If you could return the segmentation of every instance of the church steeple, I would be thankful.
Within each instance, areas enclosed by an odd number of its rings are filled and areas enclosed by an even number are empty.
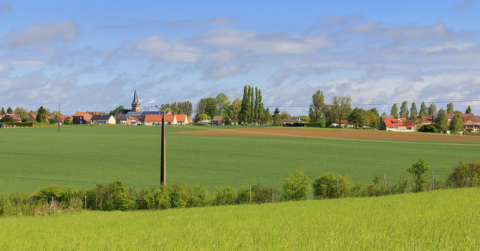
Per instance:
[[[136,91],[136,89],[135,89],[133,102],[132,103],[132,107],[131,111],[141,111],[140,107],[140,103],[139,103]]]

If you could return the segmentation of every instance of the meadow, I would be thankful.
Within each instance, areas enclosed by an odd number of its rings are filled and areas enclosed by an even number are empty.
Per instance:
[[[0,250],[184,250],[235,250],[239,249],[252,250],[480,250],[480,213],[479,188],[467,188],[366,198],[352,198],[328,200],[313,200],[270,204],[225,206],[154,211],[105,212],[97,211],[83,211],[72,213],[54,214],[38,217],[0,217]]]
[[[470,161],[480,160],[478,153],[479,144],[462,142],[458,144],[451,142],[408,141],[354,140],[319,138],[232,136],[189,135],[167,134],[167,182],[203,183],[211,192],[218,185],[232,185],[237,188],[258,183],[280,189],[286,178],[297,169],[302,169],[313,179],[328,171],[352,177],[353,181],[370,182],[374,174],[386,175],[387,179],[393,183],[398,180],[398,175],[413,163],[421,158],[426,159],[438,179],[444,180],[453,167],[461,160]],[[56,127],[0,129],[0,193],[15,191],[24,192],[32,192],[49,185],[73,186],[77,188],[91,188],[98,184],[106,184],[118,180],[130,187],[144,188],[159,185],[160,145],[160,127],[96,126],[71,126],[63,128],[59,134]],[[167,133],[189,130],[212,130],[216,127],[167,127]],[[328,130],[308,128],[298,130]]]

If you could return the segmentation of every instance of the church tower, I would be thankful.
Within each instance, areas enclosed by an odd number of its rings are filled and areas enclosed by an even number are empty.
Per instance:
[[[138,100],[137,93],[136,95],[136,91],[135,89],[134,98],[132,103],[132,107],[131,111],[138,112],[140,112],[141,111],[140,104]]]

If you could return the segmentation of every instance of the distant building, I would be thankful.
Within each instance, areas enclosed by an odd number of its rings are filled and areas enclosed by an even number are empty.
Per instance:
[[[411,132],[415,132],[415,121],[413,120],[408,120],[402,121],[398,119],[394,118],[387,118],[383,120],[382,120],[380,124],[380,130],[393,131]]]
[[[132,104],[132,108],[131,111],[138,112],[142,111],[141,110],[136,91],[135,89],[134,96]]]
[[[90,120],[90,124],[116,124],[116,122],[115,118],[111,115],[93,115]]]
[[[89,124],[92,117],[93,116],[89,113],[85,112],[78,112],[72,116],[73,118],[73,124]]]

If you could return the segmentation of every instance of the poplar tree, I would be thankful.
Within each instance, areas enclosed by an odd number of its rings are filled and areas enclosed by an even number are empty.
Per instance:
[[[241,114],[242,121],[243,123],[247,123],[248,122],[249,114],[249,107],[248,109],[249,103],[249,90],[247,85],[245,85],[244,90],[243,98],[242,101],[240,114]]]
[[[258,109],[259,105],[258,98],[258,89],[259,88],[255,87],[255,95],[254,104],[255,102],[254,107],[254,122],[258,122]]]
[[[410,119],[415,119],[415,118],[418,114],[417,115],[417,110],[415,102],[412,102],[412,105],[410,111]]]
[[[472,107],[468,106],[465,112],[466,113],[471,113],[471,108]]]
[[[408,103],[409,102],[406,101],[402,102],[402,105],[400,109],[400,117],[403,118],[407,119],[409,118]]]
[[[12,114],[13,112],[12,108],[10,107],[8,107],[7,110],[7,114]]]
[[[5,115],[5,111],[3,107],[2,108],[0,111],[0,115]]]
[[[397,104],[394,104],[392,107],[391,111],[391,115],[397,118],[398,117],[399,117]]]
[[[46,122],[46,109],[41,106],[38,110],[36,120],[38,122]]]
[[[252,123],[253,122],[254,114],[254,91],[253,87],[250,87],[250,100],[249,111],[250,109],[249,123]]]
[[[437,110],[436,105],[432,103],[429,107],[428,111],[428,115],[435,115],[437,114]]]
[[[427,108],[424,101],[423,103],[422,101],[420,112],[419,110],[419,115],[422,116],[428,115],[427,114]]]
[[[452,113],[454,113],[454,107],[453,103],[448,103],[447,106],[447,112],[446,110],[447,114]]]
[[[258,99],[257,99],[259,104],[257,113],[257,117],[258,121],[256,122],[260,122],[263,121],[264,114],[262,113],[264,113],[263,106],[261,91],[262,90],[258,89]]]

